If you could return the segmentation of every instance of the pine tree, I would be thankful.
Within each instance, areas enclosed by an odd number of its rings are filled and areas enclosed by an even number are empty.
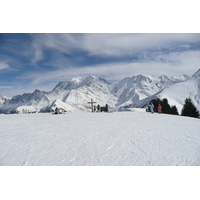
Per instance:
[[[176,106],[172,106],[171,109],[171,114],[176,115],[178,115],[179,114]]]
[[[162,109],[163,113],[170,114],[171,114],[171,109],[167,99],[165,98],[164,98],[161,105],[162,105]]]
[[[182,116],[186,116],[198,118],[199,116],[199,112],[195,106],[190,98],[186,98],[185,101],[185,105],[184,103],[183,108],[181,114]]]

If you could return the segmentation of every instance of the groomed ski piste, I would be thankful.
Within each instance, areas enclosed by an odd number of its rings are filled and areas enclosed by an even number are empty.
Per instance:
[[[130,111],[107,113],[67,113],[64,115],[53,115],[49,113],[41,114],[26,114],[0,115],[0,165],[3,166],[200,166],[200,120],[194,118],[170,115],[145,112],[145,109],[131,109]]]

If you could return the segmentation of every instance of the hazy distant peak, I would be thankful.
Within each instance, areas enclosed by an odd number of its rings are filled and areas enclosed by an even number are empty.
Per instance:
[[[199,77],[200,77],[200,68],[192,77],[196,78]]]

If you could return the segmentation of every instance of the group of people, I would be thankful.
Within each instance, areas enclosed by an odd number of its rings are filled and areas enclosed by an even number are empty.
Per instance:
[[[108,104],[105,105],[105,107],[100,107],[99,103],[97,107],[95,106],[94,105],[93,112],[108,112]]]
[[[95,112],[100,110],[100,106],[99,103],[97,107],[95,106],[94,105],[93,111]]]
[[[153,115],[154,112],[154,105],[152,101],[151,104],[149,106],[150,110]],[[158,110],[158,113],[162,113],[162,107],[159,103],[157,110]]]

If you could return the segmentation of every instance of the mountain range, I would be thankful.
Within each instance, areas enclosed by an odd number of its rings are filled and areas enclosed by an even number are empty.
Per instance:
[[[110,83],[102,78],[93,76],[72,78],[71,80],[58,83],[54,89],[49,92],[41,91],[36,89],[33,93],[24,93],[24,94],[15,96],[11,98],[0,96],[0,113],[12,113],[35,112],[49,112],[53,110],[57,107],[62,108],[68,112],[72,112],[91,111],[91,106],[88,102],[90,102],[92,98],[96,103],[95,105],[105,106],[105,104],[108,104],[110,110],[117,111],[127,107],[143,107],[149,104],[150,101],[155,98],[168,98],[169,103],[172,105],[176,105],[180,113],[185,98],[190,97],[197,108],[200,109],[200,69],[191,77],[184,75],[177,77],[169,77],[164,75],[159,77],[148,75],[139,75],[125,78],[117,83]]]

